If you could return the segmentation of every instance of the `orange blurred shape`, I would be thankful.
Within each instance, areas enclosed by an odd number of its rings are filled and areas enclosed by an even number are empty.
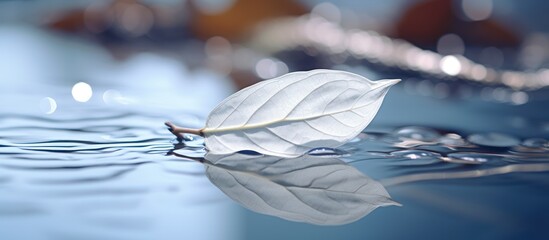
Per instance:
[[[65,13],[60,16],[55,18],[54,20],[47,24],[48,26],[49,27],[54,29],[59,30],[70,32],[74,32],[84,28],[84,12],[81,10],[74,10],[69,12]]]
[[[308,12],[306,8],[296,1],[292,0],[235,0],[235,2],[222,11],[215,13],[209,13],[199,10],[196,5],[191,3],[195,11],[195,15],[191,21],[191,28],[196,35],[204,39],[215,36],[221,36],[231,40],[239,40],[246,36],[257,24],[267,20],[280,17],[302,15]]]

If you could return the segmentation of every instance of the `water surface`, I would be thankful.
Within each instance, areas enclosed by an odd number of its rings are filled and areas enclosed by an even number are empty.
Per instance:
[[[225,77],[202,70],[188,70],[176,61],[152,54],[142,54],[121,63],[90,64],[104,61],[100,50],[89,55],[81,45],[66,48],[66,56],[77,53],[82,62],[71,62],[76,72],[85,74],[58,74],[66,66],[48,58],[40,41],[13,48],[15,59],[0,57],[1,63],[24,62],[25,68],[5,68],[0,84],[0,237],[6,239],[310,239],[547,239],[549,222],[549,177],[549,122],[545,102],[534,101],[518,106],[484,102],[478,99],[438,99],[414,94],[407,90],[406,81],[392,88],[374,121],[361,135],[335,152],[337,158],[384,185],[391,197],[403,206],[379,208],[363,218],[345,225],[328,227],[290,221],[253,212],[234,202],[207,179],[203,164],[189,157],[200,158],[205,152],[200,138],[190,138],[179,144],[162,124],[167,119],[188,127],[200,127],[211,109],[232,91],[232,87]],[[87,102],[76,102],[71,93],[72,86],[79,81],[90,83],[94,93]],[[53,41],[39,32],[20,32],[9,36],[23,37],[29,34],[38,39]],[[190,158],[173,156],[173,150]],[[34,49],[31,54],[23,54],[29,49]],[[319,150],[331,155],[332,150]],[[54,45],[61,49],[67,44]],[[383,78],[374,74],[370,78]]]
[[[548,234],[546,227],[549,221],[545,204],[549,199],[547,171],[549,171],[548,145],[544,133],[527,138],[507,133],[509,129],[500,132],[458,131],[448,128],[407,125],[403,117],[401,125],[385,124],[382,120],[398,109],[400,89],[396,88],[389,96],[376,121],[352,142],[343,146],[337,154],[345,161],[384,185],[393,198],[404,206],[381,208],[357,222],[337,227],[322,227],[309,224],[292,222],[252,212],[233,202],[208,180],[201,163],[168,154],[173,150],[200,157],[204,152],[199,138],[187,139],[185,144],[178,144],[162,123],[168,119],[192,126],[198,125],[203,117],[197,114],[168,110],[163,113],[142,108],[107,105],[103,102],[80,104],[71,99],[58,99],[59,108],[53,115],[24,110],[3,112],[0,118],[0,193],[0,230],[7,239],[161,239],[299,239],[304,237],[322,239],[400,238],[409,236],[460,239],[469,237],[482,239],[527,236],[540,239]],[[25,95],[20,95],[13,101],[23,101]],[[539,123],[527,127],[543,126]]]

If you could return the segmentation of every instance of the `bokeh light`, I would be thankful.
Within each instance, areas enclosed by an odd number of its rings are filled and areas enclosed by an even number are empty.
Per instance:
[[[454,56],[446,56],[441,59],[440,63],[440,67],[443,72],[451,76],[455,76],[459,74],[461,72],[462,66],[458,58]]]
[[[521,173],[483,179],[478,170],[490,175],[492,167],[505,171],[504,165],[517,166],[547,162],[549,127],[547,108],[549,85],[549,28],[546,11],[549,1],[452,0],[388,1],[324,0],[154,0],[0,1],[0,119],[3,131],[0,137],[4,158],[0,165],[0,190],[4,187],[6,194],[0,193],[0,218],[5,217],[8,233],[1,232],[3,239],[79,238],[130,239],[270,239],[295,240],[311,234],[326,238],[349,239],[421,238],[418,234],[465,239],[486,236],[496,239],[522,236],[526,239],[538,239],[531,232],[546,232],[538,212],[548,198],[542,191],[532,192],[546,183],[542,175]],[[215,116],[209,113],[224,99],[243,88],[287,73],[314,69],[331,69],[351,72],[373,80],[399,78],[403,81],[391,88],[372,123],[347,145],[343,145],[328,158],[340,158],[383,184],[401,176],[439,176],[441,181],[388,188],[394,200],[408,206],[400,210],[381,210],[374,216],[357,224],[333,228],[303,226],[252,213],[233,203],[210,183],[201,164],[174,157],[173,152],[188,152],[191,157],[204,157],[206,145],[201,136],[174,137],[162,122],[172,121],[183,127],[202,128]],[[347,89],[337,96],[326,93],[310,99],[327,105],[350,104],[347,97],[354,94],[357,81],[345,86],[341,80],[333,90]],[[225,124],[230,125],[245,115],[246,103],[238,105]],[[468,179],[450,179],[438,174],[466,170]],[[388,223],[397,227],[395,232],[379,227]],[[267,122],[272,114],[255,111]],[[287,98],[304,97],[279,90]],[[310,122],[313,128],[321,121],[330,118],[320,118]],[[34,231],[21,231],[29,226],[40,226]],[[471,194],[481,194],[473,201],[466,201]],[[438,219],[456,219],[450,225]],[[489,188],[503,182],[506,188]],[[351,113],[345,121],[360,117]],[[511,196],[505,201],[499,201],[504,194]]]
[[[263,79],[268,79],[276,77],[284,74],[288,72],[288,68],[286,64],[280,61],[273,59],[269,58],[265,58],[258,61],[255,67],[255,69],[257,76]]]
[[[151,10],[144,6],[140,4],[134,3],[119,3],[114,7],[117,9],[117,13],[116,17],[118,22],[123,30],[132,36],[141,36],[145,34],[150,30],[154,23],[154,16]]]
[[[332,22],[338,23],[340,22],[342,18],[340,9],[335,5],[329,2],[324,2],[317,5],[311,10],[311,14],[320,16]]]
[[[458,35],[454,34],[447,34],[441,37],[440,37],[437,43],[437,52],[444,55],[449,55],[454,54],[459,55],[463,55],[465,51],[465,45],[462,39]]]
[[[521,105],[527,103],[529,98],[527,93],[521,91],[517,91],[517,92],[512,93],[510,97],[511,98],[511,102],[516,105]]]
[[[86,102],[90,100],[93,94],[92,87],[88,84],[84,82],[77,82],[72,88],[72,92],[71,92],[74,99],[75,100],[79,102]]]
[[[493,1],[491,0],[462,0],[461,5],[464,14],[469,20],[476,21],[484,20],[490,17],[492,13],[493,7]]]
[[[54,98],[49,97],[45,97],[40,100],[39,106],[42,112],[43,112],[46,114],[52,114],[56,111],[57,107],[57,103]]]

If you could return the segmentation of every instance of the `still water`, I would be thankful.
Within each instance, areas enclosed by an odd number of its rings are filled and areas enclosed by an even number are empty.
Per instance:
[[[329,239],[549,239],[549,144],[549,120],[544,102],[531,102],[518,106],[483,102],[478,99],[444,100],[409,93],[404,84],[392,88],[374,121],[356,139],[337,150],[321,149],[317,152],[322,160],[360,173],[383,186],[392,199],[403,206],[393,205],[379,208],[346,224],[334,226],[324,226],[286,220],[293,217],[263,215],[244,208],[229,197],[219,183],[211,182],[206,174],[208,166],[199,160],[205,154],[201,139],[189,137],[179,144],[162,123],[167,120],[189,127],[200,127],[211,108],[232,91],[223,78],[205,71],[187,71],[168,59],[144,54],[104,73],[64,79],[42,73],[39,64],[22,70],[26,75],[8,74],[9,79],[0,83],[0,239]],[[90,88],[81,84],[74,88],[77,81],[90,82]],[[152,78],[157,79],[152,85],[145,80]],[[124,82],[111,79],[132,79]]]
[[[52,114],[24,109],[2,112],[0,119],[1,132],[0,143],[0,230],[4,239],[287,239],[355,239],[428,238],[460,239],[467,238],[484,239],[543,238],[549,236],[548,193],[549,150],[543,122],[533,122],[525,126],[513,126],[513,121],[492,122],[492,128],[504,127],[507,123],[509,128],[499,132],[467,130],[470,123],[442,122],[432,127],[405,124],[419,120],[394,113],[407,99],[404,91],[397,87],[389,95],[374,123],[354,140],[337,151],[321,150],[326,155],[332,154],[384,185],[393,199],[403,205],[379,208],[360,220],[346,225],[327,227],[289,221],[256,213],[242,207],[223,194],[206,176],[203,164],[190,158],[173,156],[172,151],[191,157],[204,156],[200,138],[190,138],[180,145],[161,123],[166,120],[174,120],[183,125],[198,126],[202,116],[175,110],[153,111],[145,107],[133,109],[123,104],[109,105],[102,101],[79,103],[68,97],[57,99],[58,109]],[[539,127],[533,137],[514,135],[508,130]],[[14,101],[24,101],[29,96],[5,93]],[[491,117],[486,115],[463,118],[471,121]],[[483,111],[467,110],[478,114]]]

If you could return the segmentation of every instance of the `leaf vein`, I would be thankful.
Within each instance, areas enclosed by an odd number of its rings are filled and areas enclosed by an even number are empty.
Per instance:
[[[345,135],[343,136],[333,134],[325,132],[324,132],[313,126],[307,121],[304,121],[305,125],[306,124],[313,129],[324,134],[329,135],[335,137],[345,137]]]
[[[233,126],[217,128],[206,128],[202,131],[205,133],[210,133],[228,131],[251,129],[260,127],[264,127],[270,125],[282,122],[287,122],[304,121],[308,120],[315,119],[328,115],[332,115],[344,112],[352,111],[352,110],[361,108],[366,107],[376,102],[377,102],[377,98],[376,100],[368,103],[362,106],[357,106],[359,107],[354,106],[350,108],[336,111],[328,113],[316,115],[308,117],[300,118],[296,118],[280,119],[265,123],[251,124],[247,126],[245,124],[240,126]],[[336,136],[335,134],[331,136]],[[356,113],[359,115],[361,114]],[[360,115],[363,117],[365,116]]]
[[[226,115],[228,116],[217,126],[222,126],[236,111],[240,106],[254,94],[260,90],[273,83],[275,82],[269,82],[271,83],[266,83],[258,88],[254,90],[247,96],[241,101],[238,103],[236,107],[234,107],[230,114]]]

